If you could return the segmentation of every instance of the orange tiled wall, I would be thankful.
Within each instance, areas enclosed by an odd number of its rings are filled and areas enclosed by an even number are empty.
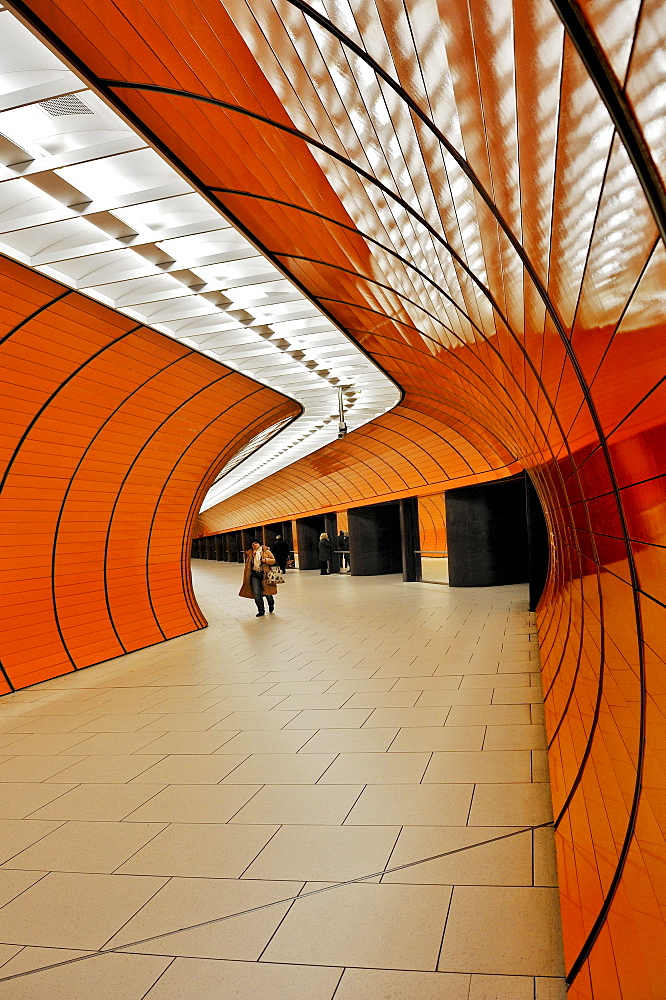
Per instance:
[[[73,52],[107,96],[141,121],[212,199],[219,199],[404,389],[405,399],[393,412],[205,514],[219,530],[408,493],[429,493],[526,466],[539,490],[551,534],[551,572],[539,615],[567,968],[574,1000],[663,1000],[666,977],[666,679],[666,461],[664,356],[666,267],[663,180],[666,170],[664,121],[666,9],[663,0],[446,0],[323,1],[313,13],[285,0],[237,0],[164,4],[151,0],[31,0],[29,6]],[[634,134],[633,161],[649,164],[641,182],[626,151]],[[577,11],[584,18],[582,35],[570,20]]]
[[[192,590],[189,563],[191,529],[206,486],[222,463],[256,432],[297,408],[281,396],[163,336],[141,326],[14,263],[0,257],[0,357],[2,368],[2,451],[0,455],[0,641],[2,669],[2,694],[205,626]]]

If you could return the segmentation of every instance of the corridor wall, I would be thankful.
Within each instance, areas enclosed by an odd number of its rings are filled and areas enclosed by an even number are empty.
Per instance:
[[[9,260],[0,257],[0,395],[2,399],[2,442],[0,456],[0,623],[1,694],[204,627],[205,623],[191,587],[189,552],[192,527],[203,495],[222,463],[257,432],[298,411],[295,403],[195,352]]]
[[[7,6],[23,15],[215,202],[401,385],[405,398],[393,412],[203,514],[206,530],[226,530],[406,495],[424,495],[528,468],[546,513],[551,546],[550,576],[538,611],[569,993],[574,1000],[663,1000],[666,946],[666,572],[666,466],[664,345],[666,309],[666,131],[665,6],[663,0],[447,0],[385,0],[311,5],[300,0],[158,3],[154,0],[10,0]]]

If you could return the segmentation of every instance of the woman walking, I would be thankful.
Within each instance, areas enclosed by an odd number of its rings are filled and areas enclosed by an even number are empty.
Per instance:
[[[239,596],[255,600],[257,607],[257,617],[265,616],[264,597],[266,598],[270,615],[274,612],[274,596],[277,592],[277,585],[268,582],[267,577],[268,568],[275,564],[275,559],[270,549],[255,538],[251,543],[250,549],[245,552],[245,562],[243,582],[239,592]]]
[[[325,532],[320,535],[318,546],[318,553],[321,575],[327,575],[329,570],[329,562],[332,557],[332,546],[327,533]]]

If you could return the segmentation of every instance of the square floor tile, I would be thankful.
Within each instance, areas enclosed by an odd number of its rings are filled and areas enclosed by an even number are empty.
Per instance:
[[[45,804],[57,798],[73,786],[33,782],[19,783],[0,783],[0,819],[21,819],[28,816]]]
[[[233,823],[264,824],[342,824],[362,791],[363,785],[268,785],[257,793],[247,805],[243,807],[233,819]]]
[[[567,1000],[567,990],[564,978],[547,978],[537,977],[535,981],[536,987],[536,1000]]]
[[[484,749],[493,750],[509,750],[538,749],[545,748],[547,743],[545,730],[542,725],[524,725],[506,726],[488,725],[486,732],[486,737],[484,743]]]
[[[437,677],[428,676],[420,677],[416,676],[410,677],[401,677],[396,681],[391,689],[393,691],[405,691],[454,690],[459,688],[461,683],[462,675],[449,675],[451,676]]]
[[[493,693],[492,704],[523,704],[528,703],[539,704],[543,704],[543,693],[538,688],[529,686],[523,686],[519,687],[505,687],[496,689]]]
[[[295,731],[279,730],[247,730],[230,736],[229,741],[224,743],[216,752],[221,753],[236,753],[244,755],[268,753],[274,754],[289,753],[296,753],[314,734],[314,730],[310,731],[302,730]],[[223,735],[222,730],[219,735]]]
[[[469,1000],[534,1000],[534,980],[532,976],[510,976],[478,975],[471,975]]]
[[[473,825],[509,825],[514,826],[542,824],[552,819],[552,803],[549,786],[544,783],[509,783],[505,784],[480,784],[476,786],[469,821]]]
[[[233,785],[184,785],[172,784],[153,795],[145,804],[141,804],[126,816],[129,822],[142,823],[146,822],[213,823],[226,823],[260,790],[260,785],[239,784]],[[147,786],[136,786],[137,789]]]
[[[384,753],[391,745],[397,734],[397,729],[321,729],[299,749],[301,754],[324,752],[338,753],[343,752],[373,752]]]
[[[277,830],[276,826],[230,824],[226,825],[208,824],[174,824],[161,833],[131,858],[118,870],[125,874],[148,875],[164,875],[223,878],[238,878],[248,866]]]
[[[365,724],[365,728],[378,727],[439,727],[444,725],[451,710],[449,707],[423,708],[416,707],[412,708],[376,708]]]
[[[389,870],[407,866],[382,877],[383,882],[419,884],[528,886],[532,884],[532,837],[529,831],[507,837],[507,828],[458,827],[412,827],[404,826],[387,866]],[[428,857],[435,860],[412,864]]]
[[[347,968],[335,994],[335,1000],[469,1000],[470,975],[455,974]]]
[[[376,825],[466,825],[474,785],[467,784],[443,785],[429,784],[403,785],[369,785],[363,791],[347,819],[345,824]]]
[[[160,756],[145,754],[135,755],[91,756],[64,768],[56,777],[50,779],[54,782],[83,783],[125,783],[148,769],[160,760]],[[72,759],[64,756],[60,760],[67,761]]]
[[[482,706],[455,706],[451,708],[447,721],[447,725],[451,726],[466,725],[482,725],[495,726],[531,724],[530,705],[490,705]]]
[[[174,878],[147,903],[109,943],[110,947],[122,946],[135,952],[207,958],[220,958],[256,961],[302,887],[303,882],[184,878]]]
[[[423,779],[424,783],[431,782],[441,783],[448,782],[473,782],[477,783],[526,782],[531,781],[531,759],[529,751],[482,751],[434,752]]]
[[[286,697],[280,707],[286,710],[296,710],[301,711],[307,709],[321,710],[336,709],[340,709],[349,699],[349,694],[343,693],[327,692],[329,693],[295,694]]]
[[[273,784],[313,784],[324,774],[335,759],[335,754],[253,754],[231,772],[224,780],[224,784],[238,783]]]
[[[447,751],[470,751],[481,750],[486,730],[483,726],[447,728],[443,727],[426,726],[418,728],[401,728],[390,746],[389,752]]]
[[[455,886],[438,969],[444,971],[484,973],[494,975],[560,976],[564,974],[558,895],[555,889],[534,887]]]
[[[215,712],[215,714],[210,714],[199,712],[185,712],[164,714],[154,721],[144,726],[141,731],[145,733],[155,732],[157,734],[167,732],[204,732],[213,729],[225,716],[229,714],[229,710]],[[227,728],[242,728],[239,726]]]
[[[146,753],[154,753],[153,749],[148,749],[160,734],[153,732],[146,732],[142,733],[109,733],[85,734],[83,741],[61,754],[68,756],[76,754],[79,747],[78,756],[121,756],[141,752],[145,749]]]
[[[314,964],[435,971],[451,890],[447,887],[393,885],[354,883],[310,896],[296,902],[285,918],[264,953],[265,961]]]
[[[229,730],[280,730],[299,715],[299,711],[284,711],[277,708],[271,710],[257,711],[233,712],[224,719],[211,727],[212,731]],[[316,729],[316,726],[308,727],[300,726],[297,728],[309,728]]]
[[[337,710],[309,710],[301,711],[295,719],[289,723],[287,729],[309,729],[313,730],[330,728],[341,729],[361,727],[371,714],[371,709],[339,709]]]
[[[66,786],[49,786],[63,790],[63,794],[32,814],[35,819],[94,821],[120,821],[129,813],[162,789],[163,785],[136,785],[107,783],[98,785],[92,784],[82,784],[68,791]]]
[[[361,692],[353,694],[345,705],[349,708],[410,708],[415,705],[420,692],[416,691],[388,691],[386,692]]]
[[[145,748],[145,752],[153,754],[173,755],[194,754],[210,754],[221,748],[234,735],[233,731],[227,732],[196,732],[178,731],[160,735],[156,733],[151,734],[151,741]]]
[[[107,875],[53,872],[47,875],[0,910],[0,940],[5,942],[59,948],[99,949],[164,883],[166,879],[126,877]]]
[[[15,856],[59,827],[60,823],[28,819],[2,819],[0,823],[0,864],[8,862]]]
[[[0,769],[0,790],[2,783],[43,782],[71,766],[73,760],[83,760],[82,756],[73,758],[68,756],[34,755],[15,756],[12,759],[5,761]]]
[[[173,754],[165,757],[145,770],[134,779],[132,783],[169,784],[217,784],[246,759],[245,755]]]
[[[51,1000],[107,1000],[138,1000],[170,964],[168,959],[142,955],[105,955],[66,964],[67,959],[86,954],[83,952],[28,948],[0,970],[0,976],[17,975],[24,967],[35,968],[61,962],[59,967],[0,982],[0,1000],[33,1000],[37,997],[47,997]]]
[[[164,716],[159,713],[150,714],[134,712],[130,714],[121,714],[117,715],[105,714],[95,721],[85,723],[77,728],[77,732],[111,732],[132,733],[144,728],[150,723],[155,723]]]
[[[10,747],[3,748],[2,752],[8,756],[19,755],[55,756],[68,751],[80,757],[85,756],[85,752],[79,753],[72,748],[88,739],[88,735],[76,734],[26,734],[14,739]]]
[[[363,752],[359,753],[340,753],[320,779],[321,784],[400,784],[420,782],[429,763],[431,755],[427,753],[382,753]]]
[[[398,827],[348,827],[342,826],[292,825],[282,827],[246,871],[244,877],[263,879],[296,879],[338,882],[375,874],[383,870],[394,846],[399,832]]]
[[[7,869],[0,869],[0,908],[20,894],[26,889],[44,877],[45,873],[40,871],[26,871]]]
[[[146,996],[145,1000],[203,1000],[213,997],[237,1000],[258,1000],[262,998],[273,1000],[331,1000],[341,974],[340,968],[332,968],[244,962],[199,960],[178,958]]]
[[[447,690],[432,690],[424,691],[420,696],[417,703],[417,707],[435,707],[459,705],[487,705],[491,703],[493,693],[492,689],[473,688],[469,689]]]
[[[89,822],[69,821],[10,860],[11,867],[38,870],[110,874],[119,866],[163,829],[162,824],[125,824],[105,822]]]

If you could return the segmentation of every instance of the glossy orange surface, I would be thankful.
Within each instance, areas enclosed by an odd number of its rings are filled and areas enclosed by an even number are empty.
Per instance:
[[[551,536],[551,570],[539,618],[570,997],[580,1000],[662,1000],[666,973],[665,663],[666,435],[664,428],[665,258],[651,211],[604,103],[549,0],[354,0],[316,5],[325,22],[290,0],[172,0],[33,0],[29,5],[95,80],[185,166],[202,189],[228,209],[400,385],[406,396],[396,410],[204,514],[207,530],[223,530],[403,495],[431,495],[450,486],[527,467],[542,499]],[[659,172],[666,177],[664,34],[664,0],[586,0],[579,5],[627,97]]]
[[[0,257],[0,350],[3,408],[2,453],[0,457],[0,637],[2,672],[0,694],[201,628],[206,624],[191,589],[188,544],[201,498],[222,464],[256,432],[297,411],[296,404],[191,350],[13,262]]]

